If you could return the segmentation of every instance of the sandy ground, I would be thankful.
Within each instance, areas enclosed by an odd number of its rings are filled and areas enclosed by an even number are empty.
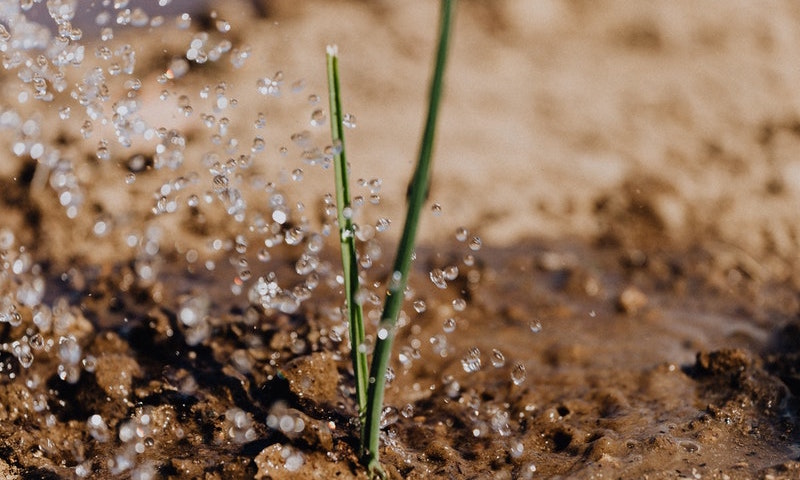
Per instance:
[[[800,473],[797,429],[798,347],[797,205],[800,200],[800,55],[800,11],[793,2],[689,2],[465,0],[460,3],[438,138],[430,210],[424,217],[416,267],[392,366],[396,375],[387,392],[383,459],[394,478],[796,478]],[[19,49],[26,30],[9,28],[0,85],[0,146],[8,158],[0,164],[0,258],[2,373],[0,384],[0,474],[10,478],[320,478],[364,476],[355,459],[352,388],[336,273],[336,246],[322,234],[331,226],[322,197],[332,190],[332,171],[320,166],[327,144],[324,46],[338,44],[345,110],[357,119],[345,138],[356,192],[365,202],[356,214],[363,254],[373,259],[364,283],[377,300],[401,225],[406,184],[415,158],[435,37],[437,2],[347,1],[224,3],[194,11],[188,27],[164,12],[163,26],[113,27],[114,38],[98,42],[99,30],[80,18],[84,36],[61,51],[85,44],[81,65],[57,66],[58,47]],[[428,272],[458,267],[445,289],[432,286]],[[110,22],[143,19],[134,2],[109,16]],[[282,291],[276,296],[253,294],[252,287],[273,279]],[[23,14],[50,26],[44,4]],[[184,61],[193,46],[220,59]],[[52,101],[34,99],[40,76]],[[374,320],[381,304],[368,296],[367,317]],[[306,271],[296,263],[309,255],[319,264]],[[136,51],[133,72],[125,72],[128,51]],[[10,25],[11,9],[0,12],[0,24]],[[170,12],[189,7],[173,0]]]

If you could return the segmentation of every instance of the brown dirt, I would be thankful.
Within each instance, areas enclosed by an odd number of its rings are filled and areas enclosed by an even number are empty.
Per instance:
[[[460,7],[438,142],[432,201],[441,205],[441,214],[427,213],[387,389],[382,459],[392,478],[637,478],[787,479],[800,477],[798,243],[800,84],[800,10],[789,0],[764,7],[748,3],[527,2],[463,0]],[[346,132],[356,194],[366,198],[356,217],[371,266],[366,272],[365,306],[371,335],[402,218],[403,197],[416,146],[435,31],[436,2],[364,2],[350,1],[231,3],[193,12],[193,27],[116,28],[114,39],[100,43],[91,22],[84,22],[86,58],[81,66],[62,68],[67,87],[48,103],[32,98],[37,56],[52,51],[20,50],[32,63],[15,67],[7,49],[0,90],[0,206],[0,478],[366,478],[356,460],[353,385],[337,270],[337,246],[323,232],[332,225],[322,200],[333,184],[330,170],[303,161],[326,146],[326,127],[308,124],[314,109],[325,109],[323,47],[333,41],[340,46],[345,108],[356,115],[359,126]],[[184,154],[179,166],[158,168],[157,139],[136,133],[130,148],[119,145],[111,106],[135,98],[142,123],[181,135],[166,149]],[[90,112],[69,92],[87,93],[89,64],[111,69],[128,41],[136,50],[135,74],[105,75],[103,110],[86,139],[80,130]],[[159,77],[204,29],[207,49],[225,39],[252,52],[241,68],[232,68],[230,51],[216,61],[190,64],[186,75],[159,83]],[[280,98],[258,95],[255,80],[283,71]],[[458,271],[441,290],[432,284],[428,272],[456,267]],[[52,92],[59,80],[50,56],[41,74]],[[100,139],[108,139],[109,159],[96,157]],[[39,3],[27,16],[50,24]],[[247,208],[225,212],[240,192]],[[282,198],[289,221],[273,222]],[[371,232],[384,216],[392,220],[387,232]],[[214,107],[218,98],[238,100],[236,107]],[[250,150],[255,136],[265,139],[265,151]],[[222,18],[233,26],[227,34],[215,27]],[[253,127],[259,112],[266,114],[264,128]],[[63,106],[71,106],[70,119],[58,118]],[[306,129],[307,143],[291,136]],[[369,179],[382,178],[379,193]],[[98,47],[111,46],[110,60]]]

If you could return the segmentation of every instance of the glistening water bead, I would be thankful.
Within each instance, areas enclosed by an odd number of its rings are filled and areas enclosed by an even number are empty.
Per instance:
[[[451,317],[446,319],[445,319],[443,323],[443,331],[446,333],[452,333],[456,328],[457,322],[455,318]]]
[[[478,236],[473,236],[470,240],[468,245],[471,251],[479,251],[482,245],[482,241],[480,237]]]
[[[444,271],[438,268],[435,268],[429,272],[429,277],[432,283],[438,288],[443,289],[447,288],[447,283]]]
[[[472,347],[466,355],[461,359],[462,366],[465,372],[470,373],[478,372],[481,368],[481,363],[480,350],[476,347]]]
[[[317,127],[322,126],[326,124],[327,117],[323,110],[317,109],[312,112],[310,120],[310,124]]]
[[[511,373],[511,377],[513,384],[518,386],[525,382],[527,375],[525,366],[520,362],[515,362],[512,368]]]
[[[465,310],[466,308],[466,301],[462,298],[457,298],[452,301],[452,306],[454,311],[461,312]]]
[[[417,300],[413,302],[413,306],[414,310],[418,313],[422,313],[425,312],[426,308],[426,303],[422,300]]]
[[[505,357],[501,351],[497,349],[492,349],[491,359],[492,365],[496,368],[502,368],[505,364]]]

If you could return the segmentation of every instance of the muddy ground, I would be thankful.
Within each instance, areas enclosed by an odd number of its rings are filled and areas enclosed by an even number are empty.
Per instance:
[[[433,188],[393,359],[384,415],[382,460],[392,478],[637,478],[785,479],[800,477],[798,417],[800,343],[797,208],[800,203],[800,11],[793,2],[675,2],[463,0],[460,4],[438,140]],[[331,205],[324,52],[328,42],[340,46],[345,109],[355,117],[346,133],[356,209],[370,349],[403,212],[403,200],[420,130],[436,26],[436,2],[282,1],[209,5],[172,0],[166,11],[119,1],[69,19],[69,2],[27,3],[1,10],[3,66],[0,72],[0,206],[0,478],[366,478],[358,463],[352,380]],[[191,21],[171,16],[190,11]]]

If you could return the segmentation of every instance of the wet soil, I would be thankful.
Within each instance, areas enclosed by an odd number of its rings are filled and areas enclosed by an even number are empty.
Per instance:
[[[395,376],[388,391],[383,459],[397,478],[571,477],[654,478],[791,478],[797,471],[798,330],[794,306],[774,300],[793,296],[793,288],[741,279],[735,288],[715,284],[714,253],[698,248],[687,251],[647,251],[566,244],[528,243],[517,247],[483,251],[480,257],[492,259],[468,271],[460,287],[471,293],[453,331],[447,333],[441,313],[452,308],[450,291],[427,291],[427,310],[399,332],[397,350],[413,359],[404,364],[395,360]],[[221,289],[216,274],[189,275],[184,269],[166,270],[161,285],[121,292],[113,273],[86,276],[81,291],[54,278],[52,289],[77,302],[71,307],[77,320],[70,328],[94,363],[72,384],[58,378],[56,347],[38,353],[32,367],[22,370],[7,358],[14,375],[3,382],[2,423],[5,471],[23,478],[70,478],[83,471],[103,477],[124,472],[128,460],[134,473],[183,478],[347,478],[360,472],[354,458],[355,431],[346,346],[328,337],[332,324],[310,305],[293,315],[258,316],[248,321],[247,306]],[[212,294],[213,337],[201,345],[188,346],[175,300],[199,290]],[[467,374],[461,361],[477,348],[482,368]],[[94,414],[104,419],[101,428],[91,424]],[[437,255],[427,252],[419,260],[435,261]],[[756,308],[752,297],[771,300]]]
[[[800,339],[796,171],[799,63],[791,53],[800,37],[800,13],[791,2],[776,2],[773,10],[673,3],[472,1],[461,3],[431,199],[442,207],[427,214],[393,358],[384,414],[381,459],[392,478],[633,478],[788,479],[800,477],[798,414]],[[367,478],[357,459],[357,430],[336,245],[325,232],[324,194],[330,191],[330,171],[305,161],[326,129],[309,127],[313,96],[325,91],[322,53],[330,40],[340,44],[346,100],[360,121],[347,140],[358,193],[368,198],[356,221],[379,228],[382,217],[393,219],[387,232],[362,231],[361,253],[373,259],[365,274],[368,332],[372,334],[401,217],[402,200],[420,118],[436,13],[433,2],[277,2],[195,11],[196,23],[186,30],[119,30],[115,42],[138,40],[137,74],[142,121],[183,133],[185,160],[173,168],[156,168],[153,142],[138,141],[129,149],[109,142],[110,160],[96,157],[99,140],[115,133],[102,125],[85,139],[82,109],[64,93],[50,103],[18,102],[28,86],[14,68],[3,68],[2,148],[10,155],[0,169],[0,478],[69,478]],[[254,53],[240,70],[220,63],[192,64],[185,77],[160,83],[158,77],[202,30]],[[287,78],[280,100],[253,93],[255,81],[282,68]],[[216,111],[198,91],[224,81],[222,97],[238,99],[237,111]],[[272,150],[243,164],[230,136],[249,149],[258,134]],[[37,140],[59,148],[64,162],[53,164],[32,151]],[[244,197],[248,208],[237,218],[231,190],[217,188],[220,174]],[[131,87],[108,77],[109,97],[130,96]],[[289,222],[271,222],[280,204],[277,193],[291,205]],[[438,268],[453,274],[439,289],[429,274]],[[36,122],[38,130],[10,120],[11,112]],[[74,108],[72,120],[58,119],[59,105]],[[215,25],[219,17],[234,25],[227,37]],[[333,17],[350,26],[334,33],[327,27]],[[63,193],[83,199],[72,214]],[[219,129],[220,116],[230,115],[230,135]],[[86,67],[65,74],[78,85]],[[260,281],[276,295],[252,293]],[[267,130],[251,126],[266,111]],[[194,110],[188,113],[180,95],[188,92]],[[309,144],[290,139],[305,129]],[[368,180],[382,176],[380,193]]]

